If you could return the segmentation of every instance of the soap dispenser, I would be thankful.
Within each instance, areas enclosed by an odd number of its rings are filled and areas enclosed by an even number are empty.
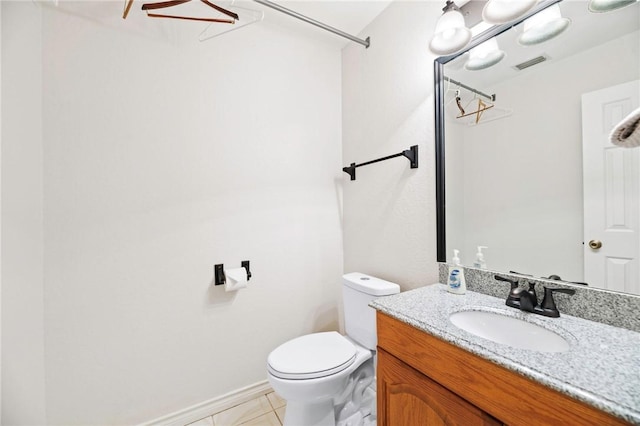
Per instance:
[[[449,272],[447,286],[447,290],[452,293],[457,294],[464,294],[466,291],[466,282],[464,276],[464,269],[462,268],[459,256],[459,250],[455,249],[453,251],[454,255],[452,259],[452,263],[449,267]]]
[[[478,246],[477,248],[476,259],[473,265],[475,267],[481,269],[487,269],[486,260],[485,262],[484,255],[481,249],[485,249],[489,247],[485,246]]]

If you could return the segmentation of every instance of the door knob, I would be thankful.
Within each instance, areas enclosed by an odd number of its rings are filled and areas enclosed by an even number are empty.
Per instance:
[[[590,240],[589,243],[588,242],[590,248],[596,250],[601,248],[602,246],[602,242],[598,240]]]

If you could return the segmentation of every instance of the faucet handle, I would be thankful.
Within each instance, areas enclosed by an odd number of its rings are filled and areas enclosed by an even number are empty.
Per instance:
[[[529,284],[529,288],[527,291],[528,293],[532,295],[535,300],[536,304],[537,302],[537,297],[535,287],[536,283],[531,281],[529,281],[528,284]]]
[[[571,295],[575,294],[575,290],[571,289],[561,288],[552,288],[544,287],[544,296],[542,302],[540,306],[543,315],[551,317],[559,317],[560,315],[555,303],[553,296],[554,292],[567,294]]]
[[[535,308],[537,307],[538,301],[535,289],[535,282],[528,281],[529,287],[528,291],[523,290],[519,292],[520,308],[521,310],[529,312],[534,312]]]
[[[501,281],[510,283],[511,288],[506,300],[506,305],[511,307],[520,308],[520,299],[523,289],[519,288],[517,279],[512,279],[504,277],[498,275],[494,275],[494,279]]]
[[[511,292],[516,289],[518,288],[518,280],[516,279],[512,279],[504,277],[498,275],[494,275],[494,279],[496,280],[510,283],[511,287]]]

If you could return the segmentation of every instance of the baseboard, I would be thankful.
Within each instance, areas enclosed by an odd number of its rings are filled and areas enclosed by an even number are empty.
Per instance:
[[[207,401],[202,402],[145,423],[140,424],[139,426],[184,426],[216,413],[233,407],[273,391],[267,380],[265,380],[212,399]]]

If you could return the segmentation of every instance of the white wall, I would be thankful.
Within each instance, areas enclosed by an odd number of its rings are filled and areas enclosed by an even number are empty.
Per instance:
[[[340,280],[343,269],[341,217],[341,99],[340,51],[333,45],[324,44],[271,25],[256,24],[201,44],[183,22],[165,23],[154,39],[132,31],[119,16],[120,2],[82,4],[98,11],[115,6],[114,19],[106,24],[45,8],[42,25],[42,65],[33,72],[42,72],[43,96],[30,100],[28,108],[38,110],[42,102],[44,141],[33,150],[40,149],[43,167],[32,157],[16,159],[12,166],[26,176],[29,164],[44,187],[27,188],[24,179],[6,179],[8,157],[3,153],[3,204],[8,206],[12,192],[44,203],[44,237],[33,244],[44,244],[44,303],[47,424],[134,424],[166,414],[266,379],[265,359],[270,350],[289,338],[313,331],[337,329]],[[253,273],[250,288],[232,295],[212,286],[214,263],[240,267],[240,260],[250,260]],[[29,313],[41,321],[42,304]],[[3,28],[3,42],[10,35],[19,28]],[[3,279],[3,290],[11,291],[12,284]],[[4,87],[3,96],[16,100]],[[3,327],[12,312],[4,312]],[[30,307],[26,300],[15,306]]]
[[[442,5],[436,2],[415,2],[395,1],[362,32],[371,37],[372,45],[366,51],[350,44],[343,51],[342,59],[343,85],[343,161],[346,166],[352,162],[359,163],[400,152],[415,144],[419,146],[419,169],[410,169],[408,159],[397,158],[357,169],[357,180],[345,182],[344,197],[344,210],[345,270],[365,272],[400,284],[403,290],[437,282],[435,209],[435,187],[433,135],[433,56],[428,52],[427,43]]]
[[[539,65],[504,83],[484,90],[498,95],[498,105],[513,110],[513,115],[484,124],[465,128],[458,139],[460,156],[454,157],[454,151],[447,150],[448,167],[464,173],[464,220],[455,225],[454,217],[447,214],[450,225],[464,229],[463,264],[472,264],[477,244],[490,246],[485,255],[489,269],[514,270],[539,276],[560,275],[563,279],[579,281],[583,280],[583,215],[581,94],[637,79],[640,60],[640,35],[636,32],[557,62]],[[447,127],[447,139],[449,148],[449,128],[460,127],[450,122]]]
[[[2,420],[2,340],[1,336],[2,324],[2,251],[1,247],[2,235],[2,194],[1,187],[2,181],[1,177],[2,165],[2,107],[0,101],[0,424]],[[2,94],[2,69],[1,65],[2,59],[2,7],[0,4],[0,99],[2,99],[1,92]]]
[[[465,130],[463,126],[453,123],[449,115],[445,113],[445,137],[446,143],[445,156],[446,162],[445,173],[446,233],[446,260],[451,262],[453,257],[453,250],[460,250],[459,255],[463,264],[469,265],[473,264],[473,258],[466,248],[465,237],[464,203],[465,167],[466,156],[464,154],[465,145],[464,140]],[[458,108],[452,103],[445,106],[445,110],[448,111],[449,105],[453,108]]]
[[[30,2],[2,2],[2,153],[1,157],[2,187],[2,267],[2,420],[2,425],[40,425],[45,423],[44,342],[43,307],[43,186],[42,95],[41,15],[39,7]]]

